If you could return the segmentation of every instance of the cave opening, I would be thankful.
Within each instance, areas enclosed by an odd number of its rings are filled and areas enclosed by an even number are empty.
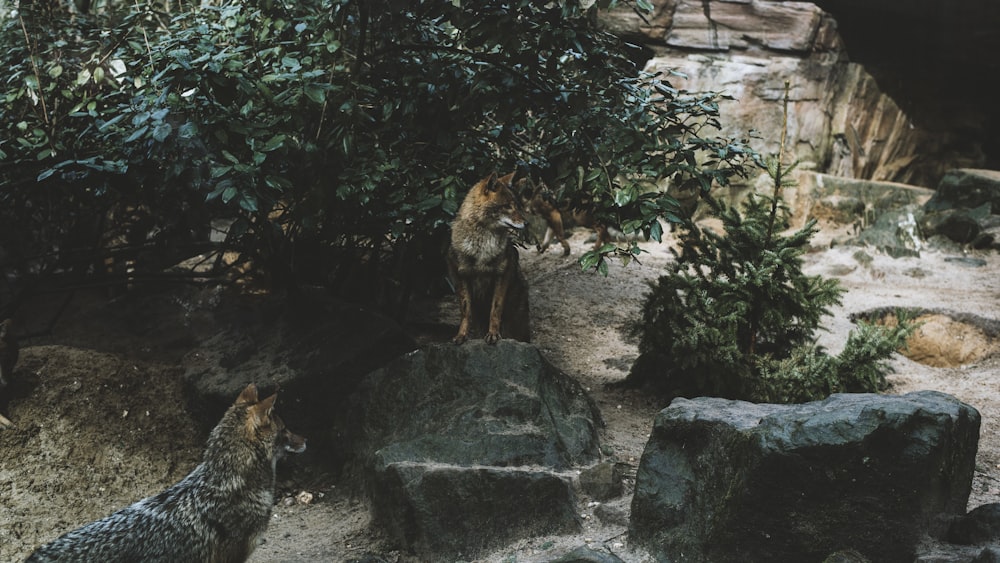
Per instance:
[[[934,134],[948,134],[955,138],[955,150],[979,160],[984,168],[1000,169],[1000,56],[1000,3],[980,0],[923,0],[910,3],[900,3],[887,0],[818,0],[816,4],[834,17],[850,60],[863,65],[874,78],[882,91],[892,98],[910,117],[915,125]]]

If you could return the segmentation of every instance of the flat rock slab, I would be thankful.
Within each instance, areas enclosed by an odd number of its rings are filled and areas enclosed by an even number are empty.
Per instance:
[[[575,508],[572,480],[570,474],[562,475],[536,468],[465,467],[413,462],[395,462],[377,470],[370,484],[371,500],[379,521],[395,540],[428,560],[469,560],[523,537],[577,533],[581,527]]]

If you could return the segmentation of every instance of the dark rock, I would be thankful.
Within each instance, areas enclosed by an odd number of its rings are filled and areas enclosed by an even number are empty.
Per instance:
[[[922,546],[920,551],[913,560],[913,563],[973,563],[982,553],[983,549],[979,547],[962,546],[944,543],[942,544],[931,544]]]
[[[560,533],[577,528],[576,501],[568,475],[557,472],[596,461],[599,450],[596,428],[600,418],[581,386],[547,362],[533,345],[504,340],[493,346],[474,340],[461,345],[433,345],[400,358],[369,375],[361,385],[349,412],[346,440],[353,452],[352,471],[363,479],[372,504],[374,521],[399,543],[429,559],[467,557],[527,535]]]
[[[570,478],[534,468],[470,467],[416,462],[393,462],[377,468],[369,484],[373,514],[377,521],[393,539],[428,560],[470,559],[522,537],[576,533],[580,531]]]
[[[991,249],[996,249],[997,242],[1000,238],[998,238],[999,231],[996,229],[992,229],[988,231],[986,230],[981,231],[977,237],[968,245],[972,248],[979,250]]]
[[[1000,504],[995,503],[978,506],[967,514],[956,519],[951,524],[947,538],[951,543],[967,545],[983,543],[1000,540]]]
[[[988,209],[979,208],[974,210],[964,209],[951,209],[926,213],[921,219],[920,223],[923,234],[928,237],[935,235],[940,235],[960,244],[969,244],[977,240],[981,235],[984,227],[979,223],[988,217]]]
[[[622,469],[618,464],[610,462],[604,462],[582,470],[580,476],[580,487],[584,494],[601,501],[615,498],[621,495],[623,490],[622,480],[624,476]]]
[[[919,228],[922,212],[919,206],[909,205],[898,209],[881,213],[872,225],[863,231],[857,238],[858,243],[875,247],[893,257],[918,256],[923,243]]]
[[[549,560],[548,563],[623,563],[623,560],[613,554],[596,550],[588,546],[580,546],[572,551],[555,559]]]
[[[1000,547],[994,546],[988,546],[974,559],[973,559],[971,563],[1000,563]]]
[[[616,503],[610,504],[601,504],[594,508],[594,516],[600,520],[604,524],[610,526],[628,526],[629,516],[627,506],[624,507]]]
[[[939,183],[936,194],[926,203],[925,208],[929,211],[934,211],[961,208],[971,209],[990,204],[993,210],[1000,211],[1000,171],[976,169],[955,169],[947,172]]]
[[[431,460],[445,464],[499,466],[535,465],[560,470],[596,461],[599,454],[597,430],[599,414],[580,384],[554,367],[531,345],[504,339],[496,345],[470,341],[460,346],[449,344],[432,345],[399,358],[366,377],[352,401],[348,439],[352,440],[356,459],[371,469],[376,456],[386,464],[398,461]]]
[[[943,393],[926,391],[899,396],[837,394],[823,401],[798,405],[763,405],[713,398],[677,399],[658,415],[638,469],[631,513],[630,537],[637,545],[644,546],[660,559],[719,562],[742,561],[818,561],[839,550],[851,549],[878,562],[912,561],[930,520],[939,513],[963,514],[970,491],[981,418],[975,409]]]
[[[983,259],[971,257],[962,256],[960,257],[945,257],[944,261],[956,264],[963,267],[977,268],[986,266],[987,262]]]

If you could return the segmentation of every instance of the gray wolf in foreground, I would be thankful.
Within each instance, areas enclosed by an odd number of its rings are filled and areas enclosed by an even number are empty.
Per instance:
[[[230,563],[244,562],[254,550],[269,521],[274,501],[276,462],[288,452],[299,453],[305,450],[305,439],[287,430],[274,410],[276,395],[258,401],[256,385],[250,384],[239,396],[210,434],[202,462],[180,482],[158,494],[139,501],[104,518],[70,532],[43,546],[28,558],[27,562],[123,563],[182,562]]]

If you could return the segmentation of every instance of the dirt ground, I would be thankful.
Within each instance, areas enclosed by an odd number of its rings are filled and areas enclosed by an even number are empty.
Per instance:
[[[184,407],[179,380],[179,359],[189,344],[156,331],[111,326],[117,318],[97,315],[78,325],[75,335],[57,331],[47,339],[25,342],[13,385],[0,407],[17,425],[0,433],[0,561],[22,561],[37,545],[166,487],[183,477],[198,462],[205,435]],[[891,258],[870,249],[860,256],[857,247],[828,245],[836,233],[822,232],[814,241],[818,250],[807,255],[807,273],[839,278],[848,291],[819,341],[836,353],[854,325],[849,316],[885,307],[918,307],[942,312],[925,324],[926,340],[953,342],[962,352],[946,360],[918,362],[899,355],[893,361],[892,392],[933,389],[952,394],[980,410],[983,426],[970,507],[1000,501],[1000,438],[996,432],[1000,413],[1000,357],[994,353],[996,334],[951,321],[958,313],[1000,321],[995,305],[1000,297],[1000,258],[994,253],[924,252],[920,258]],[[571,240],[573,256],[562,257],[557,246],[543,256],[525,249],[521,261],[530,285],[534,342],[555,365],[581,382],[592,395],[603,414],[602,449],[608,459],[628,464],[633,476],[656,413],[665,406],[642,392],[607,389],[604,385],[622,380],[637,355],[636,345],[623,335],[622,328],[639,313],[648,282],[659,276],[670,257],[666,244],[642,243],[648,253],[628,267],[612,263],[608,277],[580,271],[575,259],[587,248],[587,232],[578,229]],[[418,561],[393,550],[368,525],[368,513],[361,499],[323,472],[311,467],[305,454],[279,465],[279,502],[264,543],[250,559],[254,562],[347,561],[375,553],[384,561]],[[488,563],[546,561],[580,545],[604,546],[629,563],[649,560],[629,547],[625,528],[632,482],[626,479],[626,496],[605,505],[580,498],[581,533],[572,536],[535,538],[511,544],[481,560]],[[451,301],[440,304],[441,316],[455,315]],[[295,500],[304,491],[313,497],[310,503]]]

